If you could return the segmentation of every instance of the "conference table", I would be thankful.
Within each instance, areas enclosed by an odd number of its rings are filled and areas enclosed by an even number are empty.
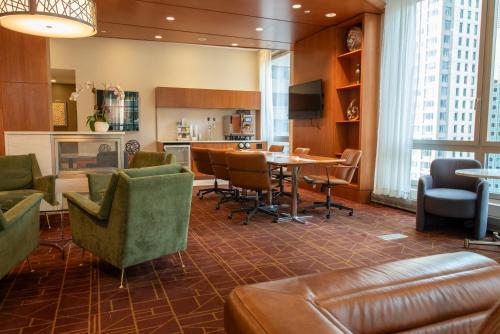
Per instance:
[[[500,179],[500,170],[491,168],[479,168],[477,169],[460,169],[455,171],[456,175],[475,178],[494,179]],[[497,232],[493,232],[493,241],[475,240],[465,239],[464,242],[465,248],[469,248],[470,245],[477,245],[496,246],[500,246],[500,234]]]
[[[301,155],[287,154],[280,152],[257,151],[265,154],[267,163],[271,168],[272,166],[287,168],[291,169],[292,179],[292,186],[291,207],[290,214],[279,218],[277,222],[291,221],[303,224],[307,224],[307,216],[299,216],[298,211],[298,197],[299,175],[301,168],[307,166],[330,166],[344,162],[346,161],[344,159],[309,155]]]

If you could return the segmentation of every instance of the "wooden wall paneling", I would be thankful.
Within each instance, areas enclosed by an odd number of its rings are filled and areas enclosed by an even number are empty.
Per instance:
[[[362,160],[351,185],[343,187],[336,187],[335,193],[346,198],[362,202],[369,201],[373,183],[374,166],[376,146],[377,124],[380,39],[380,14],[361,14],[333,28],[328,29],[295,44],[295,51],[293,69],[294,83],[298,83],[316,79],[311,77],[321,75],[325,83],[325,111],[323,119],[317,123],[317,127],[310,126],[315,121],[305,120],[293,122],[293,147],[303,146],[311,147],[313,154],[333,156],[342,153],[345,148],[361,149],[363,153]],[[348,52],[346,44],[346,36],[349,29],[354,26],[362,27],[364,35],[362,48],[358,51]],[[357,99],[360,109],[360,119],[353,121],[346,120],[346,111],[349,104],[353,99]],[[360,64],[361,72],[361,81],[357,83],[355,74],[356,64]],[[330,38],[324,38],[326,31],[331,33]],[[325,174],[322,170],[316,168],[314,172]],[[317,64],[314,71],[308,64]],[[305,174],[312,170],[304,170]],[[333,149],[325,149],[326,146]]]
[[[296,147],[309,147],[313,155],[333,156],[335,152],[334,144],[335,130],[335,119],[334,110],[338,102],[335,92],[334,71],[335,38],[336,28],[332,27],[324,30],[310,37],[296,43],[293,60],[293,84],[297,84],[319,79],[323,80],[324,102],[323,116],[321,119],[305,120],[293,120],[293,131],[291,131],[293,146],[291,150]],[[325,169],[320,167],[308,167],[302,169],[302,174],[325,174]]]
[[[48,39],[14,32],[0,27],[0,84],[0,143],[1,147],[0,153],[4,154],[4,131],[47,131],[51,129],[49,70],[49,50]]]
[[[173,87],[156,87],[156,107],[160,108],[164,107],[177,108],[226,109],[242,109],[259,110],[261,106],[260,103],[260,92],[256,91],[217,90],[210,89],[177,88]]]

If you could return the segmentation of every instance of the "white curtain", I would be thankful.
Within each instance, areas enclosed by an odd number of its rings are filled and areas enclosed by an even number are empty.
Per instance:
[[[273,123],[274,119],[273,102],[272,77],[272,54],[270,50],[259,50],[259,70],[260,80],[261,102],[260,118],[261,124],[261,139],[268,141],[270,144],[274,139],[274,130]]]
[[[382,195],[400,198],[408,198],[410,190],[410,180],[413,127],[416,104],[416,82],[415,77],[417,45],[417,0],[387,0],[386,4],[383,33],[382,48],[378,137],[374,192],[377,195]]]

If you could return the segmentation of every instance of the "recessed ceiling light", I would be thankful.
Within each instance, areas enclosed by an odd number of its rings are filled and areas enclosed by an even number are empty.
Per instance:
[[[235,47],[239,45],[238,43],[232,43],[231,45]]]
[[[174,21],[175,19],[175,17],[169,16],[167,16],[166,19],[168,21]]]
[[[261,27],[258,27],[254,30],[258,31],[262,31],[265,30]]]
[[[58,81],[55,79],[51,79],[51,83],[55,83]]]
[[[293,7],[291,8],[298,9],[299,9],[303,6],[300,4],[295,4],[291,6]]]
[[[102,30],[101,33],[106,33],[107,31],[106,30]]]
[[[156,39],[160,39],[164,38],[160,35],[157,35],[153,37]]]
[[[309,10],[305,10],[304,13],[307,14],[311,13],[311,11]]]
[[[336,13],[326,13],[325,16],[329,18],[335,17],[336,15]]]
[[[208,38],[201,37],[197,39],[199,40],[197,41],[206,41],[207,39]]]

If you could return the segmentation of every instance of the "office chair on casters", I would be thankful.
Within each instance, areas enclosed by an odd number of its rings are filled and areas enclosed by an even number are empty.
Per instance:
[[[229,152],[225,154],[230,177],[233,186],[247,190],[255,191],[255,197],[242,197],[242,201],[251,199],[255,203],[253,207],[243,207],[233,211],[229,214],[228,218],[231,219],[234,213],[243,212],[247,213],[247,217],[243,224],[247,226],[250,222],[250,218],[254,216],[257,212],[262,212],[274,216],[274,222],[277,222],[280,215],[278,208],[271,203],[273,198],[272,191],[271,178],[269,172],[268,166],[265,155],[261,153],[243,152]],[[268,200],[268,204],[264,204],[263,197],[264,192],[267,192]]]
[[[219,199],[216,206],[216,210],[220,209],[220,205],[223,203],[239,199],[239,191],[237,188],[233,188],[230,177],[226,160],[226,153],[235,150],[231,149],[210,149],[209,152],[209,156],[213,171],[216,178],[220,180],[229,181],[229,188],[219,188]]]
[[[214,172],[211,162],[209,154],[210,149],[206,148],[198,148],[192,147],[191,150],[193,160],[198,171],[199,172],[206,175],[214,176],[214,186],[210,188],[202,189],[198,191],[197,195],[201,200],[206,195],[210,193],[220,194],[226,192],[228,189],[219,188],[217,178]]]
[[[360,160],[362,153],[360,150],[346,149],[342,154],[341,159],[345,160],[345,162],[331,166],[326,166],[326,176],[310,175],[312,176],[304,176],[305,182],[314,186],[321,185],[321,191],[327,190],[326,199],[324,202],[315,202],[311,205],[303,208],[303,212],[313,209],[323,207],[327,209],[326,219],[331,217],[331,207],[337,208],[340,210],[346,210],[349,212],[349,216],[353,216],[354,209],[338,203],[331,202],[331,190],[334,186],[341,185],[347,185],[351,183]],[[333,177],[330,176],[330,168],[334,168]]]

